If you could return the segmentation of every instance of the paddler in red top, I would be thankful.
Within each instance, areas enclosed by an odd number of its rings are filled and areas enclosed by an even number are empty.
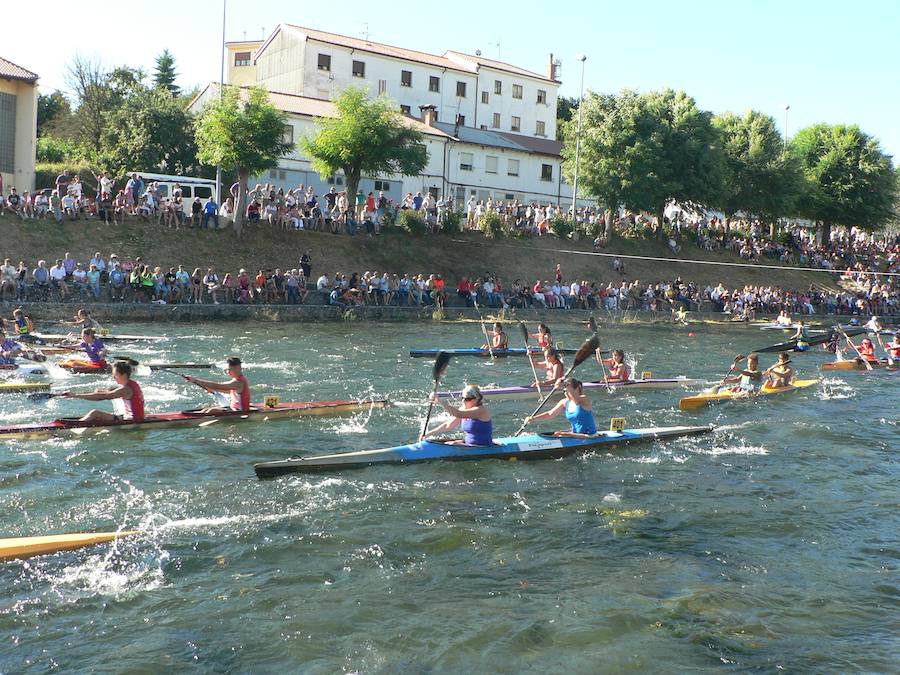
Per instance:
[[[888,353],[892,359],[896,361],[896,360],[900,359],[900,335],[895,334],[892,340],[887,344],[885,348]]]
[[[602,360],[603,364],[609,367],[607,378],[607,382],[622,382],[630,380],[630,371],[625,361],[625,352],[621,349],[615,349],[612,354],[611,358]]]
[[[243,373],[241,359],[237,357],[228,357],[225,372],[232,378],[227,382],[221,383],[190,376],[183,376],[189,381],[211,392],[217,391],[227,392],[231,402],[228,407],[222,406],[214,406],[206,408],[201,411],[205,413],[228,412],[234,411],[245,412],[251,410],[251,398],[249,382]]]
[[[545,349],[552,346],[552,335],[550,329],[543,323],[538,323],[538,332],[529,336],[536,338],[541,349]]]
[[[121,401],[122,412],[118,414],[109,413],[101,410],[93,409],[80,419],[87,422],[144,421],[145,417],[144,398],[140,384],[136,381],[131,379],[132,368],[128,363],[120,361],[113,364],[112,371],[115,382],[118,386],[112,389],[100,389],[87,393],[77,393],[69,391],[63,393],[63,397],[87,400],[110,400]]]
[[[849,337],[847,337],[848,344],[857,351],[860,356],[866,361],[870,363],[877,363],[879,360],[876,354],[873,342],[867,337],[862,339],[860,346],[855,345]]]
[[[546,378],[543,382],[539,381],[534,382],[529,386],[536,387],[540,387],[545,385],[552,386],[563,380],[565,372],[565,368],[563,363],[557,350],[550,347],[544,348],[544,361],[535,362],[535,366],[544,368],[546,373]],[[529,350],[528,356],[533,362],[533,355]]]
[[[493,329],[490,334],[491,340],[490,348],[493,350],[507,350],[509,346],[509,340],[508,336],[503,329],[502,323],[498,322],[494,322]],[[482,349],[488,349],[488,344],[482,345]]]

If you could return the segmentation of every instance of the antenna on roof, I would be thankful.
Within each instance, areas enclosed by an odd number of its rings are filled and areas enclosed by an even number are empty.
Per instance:
[[[496,46],[497,48],[497,59],[501,61],[501,41],[499,37],[497,43],[488,43],[492,46]]]
[[[261,39],[264,40],[265,40],[265,28],[263,25],[261,28]]]
[[[369,40],[369,26],[368,22],[363,22],[364,30],[362,31],[362,35],[365,41],[368,42]]]
[[[247,33],[245,29],[243,32],[243,41],[246,41],[246,37]]]

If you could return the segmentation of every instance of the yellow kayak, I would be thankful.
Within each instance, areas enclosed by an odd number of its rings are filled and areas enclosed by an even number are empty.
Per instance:
[[[0,383],[0,393],[13,393],[32,392],[49,391],[50,387],[50,383],[37,383],[15,382],[9,382],[5,383]]]
[[[785,393],[813,386],[819,383],[820,379],[799,380],[795,379],[789,386],[777,388],[771,387],[768,382],[755,391],[750,392],[723,390],[716,393],[706,392],[683,398],[679,401],[679,408],[683,411],[691,411],[698,410],[709,404],[723,401],[736,400],[747,400],[763,396]]]
[[[119,538],[140,534],[140,531],[120,531],[118,532],[65,534],[41,536],[0,539],[0,561],[55,553],[62,551],[72,550],[88,546],[109,542]]]

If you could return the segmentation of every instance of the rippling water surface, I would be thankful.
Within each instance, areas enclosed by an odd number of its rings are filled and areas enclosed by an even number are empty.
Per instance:
[[[409,347],[472,346],[481,341],[478,324],[241,324],[117,326],[123,332],[167,331],[164,343],[115,346],[139,360],[220,361],[232,352],[244,356],[255,394],[278,393],[284,401],[388,396],[396,405],[341,418],[306,418],[278,422],[3,443],[0,462],[0,537],[138,527],[148,534],[107,546],[0,564],[0,671],[147,671],[192,666],[201,672],[520,672],[687,671],[708,670],[895,671],[900,655],[897,621],[900,612],[898,490],[900,374],[854,372],[827,376],[817,389],[749,403],[731,403],[688,416],[676,409],[681,390],[597,396],[598,418],[626,416],[629,426],[716,423],[715,434],[555,461],[434,463],[257,481],[251,463],[290,455],[391,446],[413,440],[425,413],[421,401],[430,387],[430,362],[406,357]],[[625,346],[641,371],[718,379],[736,354],[782,339],[754,329],[604,327],[600,332],[606,346]],[[531,377],[526,360],[455,359],[445,375],[446,385],[520,383]],[[176,410],[206,403],[208,395],[171,374],[155,373],[142,380],[150,410]],[[87,411],[83,400],[26,404],[23,395],[4,395],[0,401],[0,424],[36,421]],[[493,404],[497,433],[511,433],[533,405],[522,401]],[[579,346],[586,329],[562,322],[553,327],[566,346]],[[793,359],[800,376],[814,376],[825,356],[817,352]],[[67,376],[57,386],[88,388],[100,378]],[[596,364],[584,363],[580,377],[597,377]]]

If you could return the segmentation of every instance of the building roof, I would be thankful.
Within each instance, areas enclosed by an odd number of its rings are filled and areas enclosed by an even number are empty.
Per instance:
[[[36,82],[38,79],[38,75],[7,60],[0,56],[0,78],[14,80],[19,80],[29,82]]]
[[[544,75],[518,67],[508,63],[496,60],[488,59],[482,56],[467,54],[450,50],[445,53],[451,59],[465,60],[483,67],[553,83],[559,84],[559,80],[553,80]]]
[[[472,65],[455,61],[445,57],[357,38],[350,37],[295,25],[287,24],[282,24],[258,51],[257,55],[265,49],[268,43],[281,28],[286,28],[299,33],[310,39],[329,44],[419,63],[436,67],[474,74],[476,69]]]
[[[461,142],[504,149],[559,157],[563,143],[553,140],[536,138],[528,136],[503,132],[487,129],[478,129],[471,127],[459,126],[458,131],[453,123],[435,121],[433,126]]]

